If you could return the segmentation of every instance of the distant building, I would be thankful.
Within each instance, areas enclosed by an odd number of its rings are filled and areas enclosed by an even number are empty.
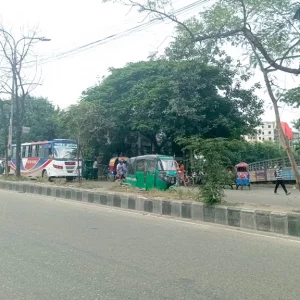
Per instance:
[[[276,127],[276,122],[263,122],[262,125],[256,127],[256,134],[247,136],[244,136],[245,140],[249,142],[263,142],[267,141],[272,142],[277,142],[278,140],[278,135]]]
[[[275,142],[275,143],[279,142],[279,137],[275,121],[271,121],[273,122],[263,122],[262,125],[255,127],[256,133],[253,135],[244,136],[245,140],[249,142],[267,142],[265,141],[271,142]],[[298,132],[294,132],[293,130],[293,137],[290,141],[291,146],[296,144],[300,142],[300,133]]]

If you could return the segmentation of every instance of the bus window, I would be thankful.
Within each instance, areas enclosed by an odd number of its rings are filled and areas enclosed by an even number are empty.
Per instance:
[[[48,159],[49,157],[52,153],[51,145],[47,144],[43,145],[40,145],[39,157]]]
[[[39,145],[34,146],[36,147],[35,152],[35,156],[38,157],[39,157],[40,153],[40,150],[41,146]]]
[[[26,157],[30,157],[28,158],[32,157],[32,146],[30,146],[32,145],[28,146],[28,156]]]
[[[23,159],[25,157],[25,153],[26,147],[24,146],[22,146],[21,151],[22,155],[21,156]]]
[[[40,158],[44,158],[45,154],[44,156],[45,150],[45,145],[39,145],[39,156]]]
[[[31,155],[33,155],[30,157],[36,157],[36,149],[37,145],[33,145],[32,147],[32,151]]]
[[[21,156],[27,158],[29,157],[29,146],[23,146],[24,149],[25,147],[25,156]]]

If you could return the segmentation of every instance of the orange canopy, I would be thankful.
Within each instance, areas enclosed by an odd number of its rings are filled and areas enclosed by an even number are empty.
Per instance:
[[[293,134],[292,130],[289,125],[285,122],[281,122],[281,126],[285,135],[286,135],[289,140],[291,140],[293,138]]]

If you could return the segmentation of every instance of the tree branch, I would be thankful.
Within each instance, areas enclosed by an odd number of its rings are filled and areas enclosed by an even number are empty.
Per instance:
[[[194,40],[194,35],[187,25],[177,19],[178,18],[174,15],[167,14],[166,12],[163,12],[151,7],[151,6],[148,7],[137,2],[130,0],[129,1],[133,7],[138,7],[143,11],[147,11],[151,13],[155,13],[155,14],[163,16],[162,20],[163,19],[168,19],[176,23],[185,29],[189,34],[192,40],[193,38]]]
[[[195,42],[201,42],[210,39],[217,39],[224,38],[228,37],[233,36],[241,32],[243,32],[243,28],[238,28],[240,29],[236,29],[221,33],[212,34],[199,36],[194,36],[196,37],[192,40]]]
[[[297,69],[285,67],[279,64],[269,56],[269,55],[262,44],[259,40],[249,29],[245,28],[243,28],[243,31],[244,35],[250,43],[250,45],[256,49],[260,50],[259,51],[263,56],[266,60],[270,66],[278,70],[280,70],[287,73],[296,74],[300,74],[300,69]]]

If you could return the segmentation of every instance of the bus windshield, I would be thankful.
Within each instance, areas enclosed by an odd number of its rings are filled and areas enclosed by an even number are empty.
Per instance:
[[[63,159],[72,160],[76,158],[77,154],[77,144],[73,143],[54,143],[54,159]]]
[[[161,160],[162,166],[164,171],[176,171],[176,165],[174,160],[168,159],[170,160]]]

